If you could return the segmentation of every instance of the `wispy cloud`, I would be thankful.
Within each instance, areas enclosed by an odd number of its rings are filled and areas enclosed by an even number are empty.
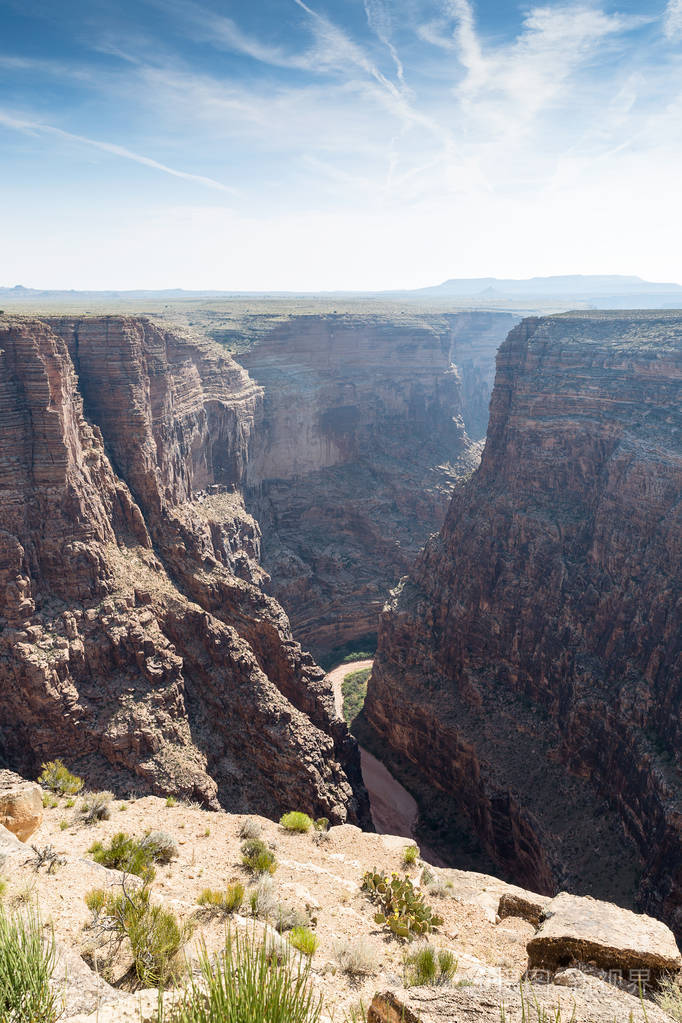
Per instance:
[[[664,13],[664,31],[667,38],[674,39],[682,35],[682,0],[669,0]]]
[[[0,125],[10,129],[30,134],[46,134],[91,147],[118,157],[146,166],[177,178],[195,182],[204,186],[236,195],[236,189],[208,177],[176,169],[146,156],[119,145],[68,132],[55,126],[25,119],[16,118],[0,110]]]

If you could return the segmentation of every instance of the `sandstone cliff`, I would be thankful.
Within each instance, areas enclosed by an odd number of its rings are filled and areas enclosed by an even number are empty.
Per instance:
[[[682,685],[682,318],[678,313],[569,314],[523,322],[500,348],[488,438],[480,469],[455,494],[442,532],[428,543],[413,572],[394,593],[382,617],[378,651],[365,708],[367,723],[422,797],[422,816],[429,817],[428,791],[458,830],[465,822],[503,873],[545,893],[563,887],[640,905],[682,931],[682,809],[680,711]]]
[[[387,592],[407,570],[429,535],[441,527],[454,483],[475,469],[481,448],[471,441],[484,437],[496,349],[515,321],[508,314],[468,313],[438,316],[405,314],[400,316],[362,315],[299,316],[254,335],[238,359],[264,391],[262,414],[255,431],[247,473],[247,505],[263,529],[263,560],[271,579],[271,590],[290,615],[295,635],[318,656],[376,631],[378,616]]]
[[[206,803],[272,814],[298,805],[337,821],[368,819],[355,744],[335,714],[333,696],[323,674],[294,641],[284,610],[260,589],[264,575],[258,563],[260,532],[235,489],[244,477],[250,435],[262,411],[262,389],[223,351],[157,328],[147,320],[107,319],[9,320],[0,327],[0,759],[30,775],[44,759],[63,756],[93,783],[157,793],[176,792]]]

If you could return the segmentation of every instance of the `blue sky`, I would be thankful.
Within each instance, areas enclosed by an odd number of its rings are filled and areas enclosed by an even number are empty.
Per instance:
[[[556,273],[635,273],[651,279],[682,281],[682,0],[520,4],[469,0],[205,0],[137,0],[133,2],[0,0],[0,284],[84,288],[186,287],[254,290],[417,287],[455,276],[526,276]]]

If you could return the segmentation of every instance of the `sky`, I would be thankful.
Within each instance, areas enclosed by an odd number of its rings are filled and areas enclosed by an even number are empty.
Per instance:
[[[652,281],[682,281],[682,0],[518,3],[492,0],[45,0],[0,0],[0,286],[80,289],[359,290],[422,287],[453,277],[636,273]]]

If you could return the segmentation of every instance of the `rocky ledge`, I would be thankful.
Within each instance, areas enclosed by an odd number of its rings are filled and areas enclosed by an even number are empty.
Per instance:
[[[440,836],[442,851],[457,863],[465,831],[506,877],[550,895],[562,888],[645,908],[682,932],[682,726],[679,713],[682,689],[682,318],[678,313],[574,314],[525,321],[511,333],[499,352],[488,436],[480,469],[454,496],[442,532],[428,543],[413,572],[395,591],[382,616],[379,646],[365,706],[366,722],[398,774],[420,799],[425,825],[438,813],[452,828]]]
[[[250,435],[262,406],[262,391],[222,349],[161,329],[146,320],[109,317],[53,320],[3,319],[0,333],[0,761],[35,778],[43,761],[64,756],[93,784],[123,792],[179,793],[208,805],[276,814],[291,802],[338,822],[369,819],[356,744],[336,715],[331,689],[323,673],[295,641],[282,606],[262,591],[258,526],[245,510],[239,489],[245,470]]]

